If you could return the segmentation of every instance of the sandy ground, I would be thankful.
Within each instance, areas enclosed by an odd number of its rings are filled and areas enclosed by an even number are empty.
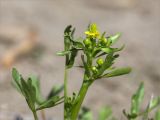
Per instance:
[[[100,107],[104,105],[111,105],[117,118],[123,118],[122,109],[130,107],[130,99],[131,95],[138,86],[141,81],[145,81],[146,91],[146,101],[147,103],[152,93],[155,95],[160,95],[160,54],[159,50],[160,44],[160,0],[114,0],[111,2],[108,0],[67,0],[0,0],[0,25],[12,25],[22,27],[24,26],[36,28],[39,40],[38,46],[42,48],[40,52],[35,50],[33,53],[38,54],[38,58],[31,55],[29,55],[17,61],[13,66],[17,68],[23,74],[26,76],[32,73],[33,74],[40,76],[42,85],[43,94],[46,96],[53,84],[63,84],[63,76],[64,58],[56,56],[56,52],[63,49],[63,31],[67,24],[71,24],[77,28],[76,35],[78,36],[83,35],[83,32],[86,28],[89,22],[96,22],[101,30],[102,31],[106,30],[107,33],[112,34],[118,32],[122,32],[121,42],[117,43],[120,45],[123,43],[127,44],[125,50],[121,53],[121,57],[116,65],[123,66],[130,66],[134,69],[131,74],[124,76],[106,80],[99,80],[91,87],[84,102],[85,105],[92,109],[95,114]],[[32,116],[22,96],[18,94],[10,84],[11,76],[11,69],[0,68],[0,120],[13,120],[16,115],[21,115],[27,120],[32,120]],[[75,68],[70,71],[70,91],[78,90],[82,81],[82,70]],[[54,120],[63,120],[63,104],[52,109],[46,110],[47,118]],[[0,58],[10,46],[0,41]]]

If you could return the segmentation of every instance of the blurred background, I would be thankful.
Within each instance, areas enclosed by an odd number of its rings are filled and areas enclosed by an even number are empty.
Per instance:
[[[89,23],[93,22],[97,23],[101,32],[106,31],[108,35],[118,32],[122,32],[123,34],[117,45],[125,44],[126,46],[124,50],[120,53],[120,57],[116,65],[119,66],[130,66],[134,69],[131,74],[124,76],[108,79],[109,80],[103,79],[96,82],[91,87],[83,104],[94,111],[95,119],[99,108],[105,105],[109,105],[112,106],[115,116],[120,119],[123,119],[122,110],[126,108],[129,108],[131,95],[137,88],[141,81],[145,81],[146,92],[145,103],[148,102],[152,94],[155,96],[160,95],[160,54],[159,50],[160,46],[160,0],[78,0],[9,0],[0,0],[0,120],[16,120],[16,116],[21,116],[25,120],[33,120],[32,115],[27,106],[24,99],[11,85],[11,68],[15,67],[26,77],[31,74],[39,76],[43,95],[46,96],[49,91],[52,87],[52,85],[59,85],[63,84],[64,57],[56,57],[56,52],[63,49],[63,32],[65,27],[69,24],[71,24],[76,27],[76,37],[84,36],[83,32]],[[76,90],[78,90],[82,81],[83,70],[74,67],[70,72],[69,88],[71,93]],[[63,120],[63,105],[44,111],[46,112],[47,120]],[[78,64],[81,62],[78,59]]]

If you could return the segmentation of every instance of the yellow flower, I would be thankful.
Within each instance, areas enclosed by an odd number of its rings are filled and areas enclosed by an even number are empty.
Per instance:
[[[91,24],[89,27],[88,31],[85,31],[85,33],[88,37],[93,38],[98,38],[100,35],[99,31],[97,29],[97,25],[95,24]]]

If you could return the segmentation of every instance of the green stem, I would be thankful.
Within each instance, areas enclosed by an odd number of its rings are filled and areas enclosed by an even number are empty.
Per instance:
[[[64,96],[66,99],[67,95],[67,72],[68,74],[67,69],[65,66],[64,75]]]
[[[33,111],[34,119],[37,120],[38,120],[38,117],[36,111]]]
[[[67,116],[66,118],[67,114],[66,108],[67,100],[67,77],[68,71],[66,70],[68,70],[65,65],[64,76],[64,119],[66,120]]]
[[[83,83],[79,92],[78,99],[78,101],[73,108],[71,112],[71,120],[77,120],[79,111],[80,111],[80,109],[84,99],[88,89],[90,85],[89,83]]]

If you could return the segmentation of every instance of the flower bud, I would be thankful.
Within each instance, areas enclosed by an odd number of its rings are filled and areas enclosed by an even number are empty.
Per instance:
[[[98,71],[96,67],[94,65],[92,68],[93,73],[97,73]]]
[[[101,66],[104,62],[102,58],[100,58],[95,62],[99,65],[97,66]]]
[[[107,40],[104,36],[103,38],[102,40],[102,44],[105,44],[103,45],[107,44]]]
[[[86,45],[84,46],[90,46],[91,44],[91,40],[87,38],[88,39],[86,39],[82,42]]]

